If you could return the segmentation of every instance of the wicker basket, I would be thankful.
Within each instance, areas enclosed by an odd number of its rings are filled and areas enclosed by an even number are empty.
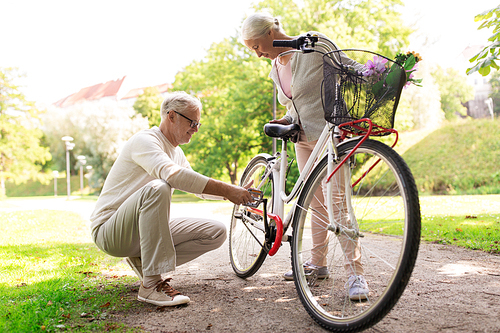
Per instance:
[[[370,51],[356,50],[338,50],[325,54],[323,58],[324,68],[323,95],[323,103],[325,118],[328,122],[338,125],[365,118],[370,118],[375,125],[389,129],[393,129],[395,114],[402,89],[406,82],[406,74],[404,68],[394,61]],[[361,129],[347,126],[347,129],[356,134],[361,134]],[[362,128],[369,128],[367,123],[357,124]],[[384,135],[388,133],[380,133],[374,135]]]

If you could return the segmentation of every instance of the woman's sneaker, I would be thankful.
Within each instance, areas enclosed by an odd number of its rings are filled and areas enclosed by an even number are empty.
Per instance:
[[[159,282],[156,286],[149,288],[145,288],[141,281],[140,288],[138,294],[138,300],[144,302],[150,303],[159,306],[172,306],[189,303],[190,301],[189,297],[183,295],[178,291],[171,287],[168,283],[171,279],[169,278]]]
[[[316,275],[316,279],[325,279],[329,277],[329,272],[327,267],[325,266],[318,266],[311,264],[307,262],[303,265],[304,267],[305,274],[307,279],[311,278]],[[283,274],[286,281],[292,281],[294,280],[293,271],[291,270]]]
[[[349,289],[349,296],[350,300],[358,301],[365,300],[368,298],[369,290],[367,283],[363,275],[351,275],[348,280],[347,284]]]

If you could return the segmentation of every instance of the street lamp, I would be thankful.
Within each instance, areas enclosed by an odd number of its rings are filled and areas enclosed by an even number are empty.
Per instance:
[[[60,173],[56,170],[53,171],[54,185],[54,196],[57,197],[57,179],[59,174]]]
[[[73,138],[69,136],[65,136],[61,139],[65,142],[66,154],[66,163],[67,183],[67,196],[69,201],[71,193],[70,186],[70,156],[69,151],[73,149],[75,145],[76,144],[70,142],[73,141]]]
[[[86,157],[82,155],[78,155],[77,158],[79,162],[80,166],[80,188],[82,198],[83,196],[83,186],[84,188],[83,179],[83,167],[86,163]]]

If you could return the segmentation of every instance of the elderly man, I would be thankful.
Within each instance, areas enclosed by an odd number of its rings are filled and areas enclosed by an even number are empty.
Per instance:
[[[215,220],[196,218],[169,218],[172,191],[176,189],[196,194],[203,198],[225,198],[236,204],[246,203],[253,200],[246,188],[231,185],[207,177],[192,170],[182,150],[179,145],[186,144],[198,130],[202,107],[199,100],[183,92],[175,92],[168,95],[162,103],[160,126],[139,132],[129,139],[113,166],[107,178],[91,218],[91,231],[93,240],[100,249],[111,256],[127,257],[127,261],[142,280],[138,295],[138,300],[161,306],[169,306],[188,303],[190,299],[168,285],[169,279],[162,280],[161,274],[174,271],[176,267],[222,245],[226,237],[225,225]]]

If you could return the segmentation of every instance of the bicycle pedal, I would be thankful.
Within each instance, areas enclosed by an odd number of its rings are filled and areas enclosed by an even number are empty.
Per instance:
[[[263,192],[259,190],[250,188],[248,190],[252,197],[253,201],[245,204],[244,205],[249,207],[256,208],[258,207],[263,200]]]

